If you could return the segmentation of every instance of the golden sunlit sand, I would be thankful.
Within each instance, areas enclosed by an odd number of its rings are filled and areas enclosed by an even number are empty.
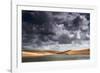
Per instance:
[[[23,51],[22,54],[23,57],[39,57],[47,55],[53,55],[53,53],[45,52],[36,52],[38,53],[34,52],[31,52]]]
[[[71,55],[90,55],[90,50],[88,49],[84,49],[82,50],[71,50],[67,52],[66,53],[66,54]]]
[[[74,50],[60,51],[55,51],[51,50],[39,51],[22,51],[22,56],[23,58],[28,57],[34,57],[32,58],[36,57],[40,57],[50,55],[60,54],[71,55],[90,55],[90,49],[83,49],[81,50]]]

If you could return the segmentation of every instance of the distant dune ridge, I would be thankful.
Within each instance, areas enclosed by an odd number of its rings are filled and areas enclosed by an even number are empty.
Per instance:
[[[23,58],[28,57],[34,57],[32,58],[36,57],[40,57],[50,55],[60,54],[71,55],[90,55],[90,49],[82,49],[80,50],[70,50],[62,51],[48,50],[41,51],[37,50],[32,50],[34,51],[30,50],[23,50],[22,52],[22,56]]]

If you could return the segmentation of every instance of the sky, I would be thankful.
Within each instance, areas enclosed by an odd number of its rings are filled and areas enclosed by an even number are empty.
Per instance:
[[[89,48],[90,34],[90,14],[88,13],[69,12],[58,12],[44,11],[22,10],[22,47],[23,49],[34,50],[66,50],[70,48],[76,47],[77,48],[83,48],[81,47]],[[77,45],[79,46],[76,46]],[[66,47],[68,48],[65,48]]]

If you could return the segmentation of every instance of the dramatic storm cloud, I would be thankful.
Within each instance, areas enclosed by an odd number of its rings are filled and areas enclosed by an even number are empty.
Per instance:
[[[31,11],[23,10],[22,13],[22,48],[25,49],[33,49],[33,51],[36,47],[38,51],[38,48],[40,48],[39,50],[45,49],[44,46],[56,45],[58,44],[60,45],[67,44],[65,45],[70,44],[74,46],[76,45],[74,44],[80,44],[80,45],[84,43],[89,45],[90,35],[90,14],[88,13],[83,13],[67,12],[58,12],[42,11]],[[46,48],[48,51],[47,47]]]

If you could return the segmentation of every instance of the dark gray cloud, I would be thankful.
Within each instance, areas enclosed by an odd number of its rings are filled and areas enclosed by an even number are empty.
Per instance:
[[[85,13],[69,12],[58,12],[42,11],[32,11],[22,10],[22,46],[25,50],[26,47],[24,46],[30,46],[31,48],[42,47],[40,46],[59,44],[69,44],[76,43],[81,44],[81,42],[85,41],[89,41],[90,37],[90,15],[89,13]]]

